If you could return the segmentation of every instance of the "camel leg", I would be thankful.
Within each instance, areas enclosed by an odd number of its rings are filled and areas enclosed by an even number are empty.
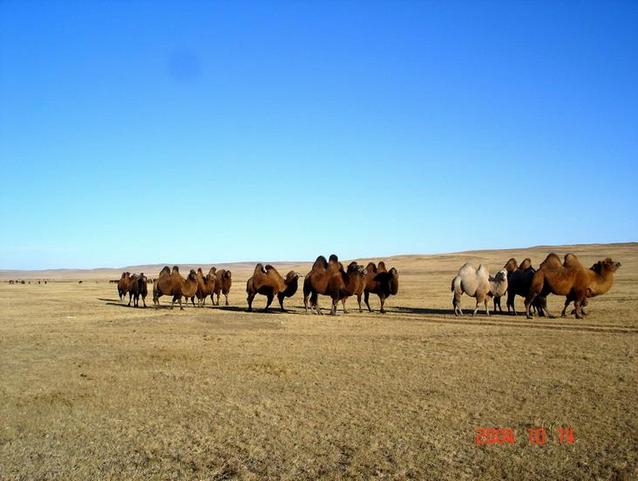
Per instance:
[[[532,305],[537,296],[535,293],[531,293],[526,297],[525,302],[526,315],[527,319],[531,319],[532,318],[531,311]]]
[[[281,312],[286,312],[284,308],[283,301],[284,301],[284,297],[280,292],[277,296],[280,304]]]
[[[462,310],[460,306],[460,296],[455,292],[454,291],[452,302],[455,316],[458,317],[459,315],[462,316],[463,314]]]
[[[217,296],[216,305],[218,306],[220,305],[219,303],[220,299],[220,295],[218,292]]]
[[[252,310],[252,303],[254,299],[255,295],[253,294],[248,294],[247,299],[248,307],[248,311],[251,312]]]
[[[512,310],[513,312],[516,317],[515,301],[515,297],[516,296],[509,292],[508,293],[506,302],[508,313],[509,314],[510,314]]]
[[[384,304],[386,299],[385,296],[381,296],[381,295],[379,296],[381,305],[380,312],[380,313],[384,313],[386,312],[384,308]]]
[[[357,300],[359,308],[359,311],[360,313],[363,312],[361,302],[362,298],[361,294],[358,294],[357,296]]]
[[[348,311],[346,309],[346,301],[347,299],[345,298],[343,299],[342,300],[343,310],[344,314],[348,313]]]
[[[489,298],[486,296],[484,299],[484,303],[486,315],[488,316],[490,315],[489,308]],[[496,312],[495,310],[494,312]]]
[[[143,307],[145,308],[147,307],[145,301],[145,297],[141,298],[143,299]]]
[[[477,314],[480,305],[483,300],[484,299],[479,296],[477,296],[476,299],[476,303],[475,308],[472,315],[473,317]]]
[[[132,297],[130,293],[129,296],[129,300],[127,306],[129,306],[130,308],[131,302]]]
[[[265,309],[264,307],[264,312],[268,312],[268,310],[274,298],[274,295],[272,294],[268,294],[267,297],[267,303]]]
[[[229,294],[224,294],[225,298],[225,305],[228,306],[229,306],[228,295]]]
[[[369,303],[369,292],[367,291],[365,291],[364,296],[364,301],[368,308],[369,312],[372,312],[372,310]]]
[[[334,298],[333,300],[332,298],[332,306],[330,315],[335,316],[336,314],[338,302],[338,298]]]

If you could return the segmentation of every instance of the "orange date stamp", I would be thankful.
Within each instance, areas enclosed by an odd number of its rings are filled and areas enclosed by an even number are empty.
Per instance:
[[[516,444],[516,433],[514,429],[509,427],[501,428],[489,428],[482,427],[476,428],[475,439],[476,446],[496,445],[511,445]],[[531,427],[527,429],[527,439],[529,445],[542,446],[548,442],[548,431],[543,427]],[[570,426],[562,426],[557,428],[555,433],[554,442],[561,445],[565,444],[570,445],[574,444],[575,440],[575,430]]]

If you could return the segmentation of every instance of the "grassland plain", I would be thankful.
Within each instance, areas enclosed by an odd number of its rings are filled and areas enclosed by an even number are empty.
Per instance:
[[[387,263],[400,269],[400,294],[388,300],[388,314],[357,312],[353,298],[348,301],[351,314],[332,316],[303,315],[301,292],[288,302],[290,313],[245,313],[245,282],[253,268],[249,263],[232,266],[234,280],[229,306],[179,309],[134,309],[122,305],[109,278],[119,278],[119,272],[107,270],[36,273],[1,272],[3,278],[57,278],[48,284],[0,285],[0,480],[174,479],[215,480],[413,479],[452,480],[536,479],[629,480],[638,477],[638,243],[470,252],[446,255],[393,257]],[[611,292],[591,301],[586,320],[533,318],[503,315],[454,318],[451,309],[450,280],[462,262],[486,263],[494,273],[510,257],[531,257],[535,266],[551,251],[576,253],[586,265],[609,255],[622,263]],[[510,427],[516,434],[515,444],[476,446],[475,438],[478,427]],[[544,427],[548,437],[544,446],[530,445],[527,428]],[[561,426],[574,428],[576,442],[559,444],[557,431]],[[293,268],[307,273],[311,263],[284,265],[281,272]],[[552,297],[549,306],[559,310],[563,300]],[[155,276],[160,269],[145,265],[145,273]],[[254,302],[258,309],[266,304],[261,296]],[[463,306],[472,307],[473,299],[464,297]]]

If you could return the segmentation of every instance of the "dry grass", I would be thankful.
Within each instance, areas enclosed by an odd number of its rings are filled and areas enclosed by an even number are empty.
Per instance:
[[[536,266],[549,249],[479,252],[442,256],[404,256],[389,262],[401,271],[400,296],[390,299],[388,315],[354,313],[335,317],[303,315],[300,293],[292,300],[289,314],[246,313],[244,287],[251,268],[235,268],[230,308],[136,309],[119,306],[115,286],[102,280],[19,286],[0,284],[0,479],[119,479],[435,479],[581,479],[626,480],[637,478],[638,454],[638,342],[638,245],[570,247],[588,264],[608,254],[624,263],[611,293],[591,301],[588,319],[534,319],[500,316],[455,319],[451,314],[450,278],[464,261],[487,262],[493,272],[511,256],[530,255]],[[475,446],[476,427],[512,427],[518,440],[513,446]],[[530,446],[526,429],[531,426],[546,426],[550,437],[545,447]],[[559,445],[554,438],[558,426],[572,426],[577,434],[575,445]],[[558,309],[562,302],[554,297],[549,305]],[[464,297],[465,308],[473,301]]]

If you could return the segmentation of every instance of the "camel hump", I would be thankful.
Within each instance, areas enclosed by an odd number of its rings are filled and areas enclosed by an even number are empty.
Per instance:
[[[489,270],[486,265],[485,267],[483,264],[480,264],[477,270],[477,275],[481,277],[488,278],[489,278]]]
[[[374,262],[369,262],[366,268],[367,271],[372,274],[376,274],[378,272],[377,267]]]
[[[172,269],[172,272],[175,273],[179,273],[179,267],[176,265],[174,265]]]
[[[531,268],[531,259],[529,258],[525,258],[518,268],[521,270],[526,270],[530,268]]]
[[[578,259],[577,256],[571,253],[565,254],[563,266],[567,267],[582,267],[582,265]]]
[[[262,263],[257,263],[254,270],[254,274],[255,276],[261,274],[266,274],[266,270]]]
[[[318,256],[314,263],[312,267],[312,270],[326,270],[328,267],[328,262],[324,256],[320,255],[321,256]]]
[[[160,270],[159,276],[168,275],[170,275],[170,270],[169,266],[164,266],[161,271]]]
[[[328,265],[328,269],[333,272],[338,272],[342,270],[343,270],[343,266],[336,255],[332,254],[329,258]]]
[[[378,263],[378,271],[381,272],[387,272],[386,266],[383,260]]]
[[[517,262],[515,258],[510,258],[506,263],[504,266],[504,270],[505,268],[508,272],[512,272],[518,268],[518,266]]]
[[[551,268],[561,267],[562,265],[560,258],[554,253],[550,253],[541,264],[540,267]]]
[[[464,263],[460,269],[459,270],[457,274],[461,276],[468,273],[476,273],[476,270],[473,265],[469,263]]]

